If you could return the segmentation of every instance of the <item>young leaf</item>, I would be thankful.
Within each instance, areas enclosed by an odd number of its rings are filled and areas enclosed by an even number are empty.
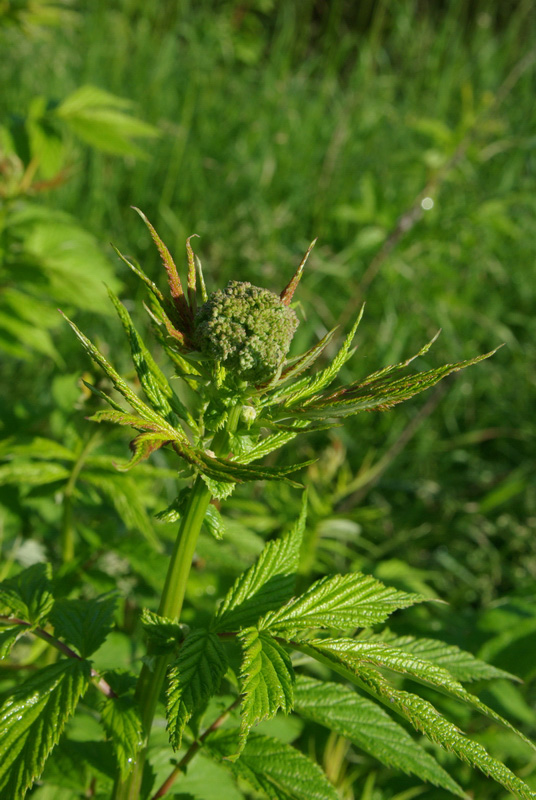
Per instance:
[[[462,369],[480,362],[494,354],[495,350],[481,356],[401,378],[384,380],[382,376],[373,380],[369,377],[364,383],[350,385],[328,396],[318,396],[302,406],[293,406],[292,412],[304,419],[327,418],[340,418],[350,416],[365,410],[375,410],[384,411],[432,387],[445,377]],[[279,415],[284,419],[284,410]]]
[[[369,626],[383,621],[394,611],[426,600],[422,596],[399,591],[386,586],[372,577],[357,573],[352,574],[327,576],[314,583],[303,595],[294,599],[278,610],[270,612],[258,623],[261,629],[283,632],[290,636],[292,632],[313,628],[327,628],[344,629]]]
[[[271,405],[285,395],[292,393],[295,389],[296,384],[290,386],[286,386],[287,383],[309,368],[318,358],[330,342],[338,328],[334,328],[325,335],[320,341],[301,356],[294,360],[283,371],[276,384],[277,387],[275,391],[271,392],[262,404]]]
[[[307,377],[298,382],[291,387],[292,391],[289,395],[285,397],[283,404],[285,408],[294,407],[297,403],[313,396],[331,384],[344,364],[349,360],[353,353],[352,347],[352,343],[363,315],[364,307],[363,306],[356,321],[352,327],[341,348],[329,366],[312,377]]]
[[[126,383],[102,354],[83,333],[79,330],[75,324],[64,315],[65,318],[82,344],[86,352],[105,373],[108,377],[116,389],[139,415],[148,421],[155,422],[161,431],[169,431],[171,440],[179,438],[179,431],[170,426],[164,418],[144,403],[132,390]],[[183,433],[182,437],[187,441],[186,436]]]
[[[174,392],[167,379],[154,360],[136,329],[127,310],[114,293],[109,289],[109,295],[120,318],[129,341],[133,362],[141,384],[150,403],[170,424],[177,427],[179,417],[191,423],[195,424],[191,416]]]
[[[294,691],[295,703],[294,709],[299,715],[322,725],[344,737],[388,766],[397,768],[409,774],[414,774],[422,779],[462,797],[466,794],[431,755],[427,752],[377,704],[359,695],[355,691],[340,684],[317,680],[298,675]]]
[[[211,755],[231,770],[237,779],[244,779],[257,791],[266,794],[269,800],[338,800],[338,795],[335,789],[319,766],[299,751],[287,744],[267,736],[251,734],[239,759],[233,760],[229,757],[236,753],[237,743],[237,730],[219,731],[207,738],[206,745]]]
[[[172,652],[177,648],[178,644],[184,640],[185,636],[185,630],[184,626],[168,618],[160,616],[156,613],[144,608],[141,615],[141,622],[150,642],[155,654],[162,654]]]
[[[90,666],[88,662],[76,659],[67,659],[43,668],[15,690],[0,710],[0,796],[19,800],[36,779],[40,776],[50,752],[57,743],[67,721],[72,715],[80,698],[87,688],[90,677]]]
[[[116,755],[122,777],[125,778],[131,770],[137,753],[143,744],[144,739],[142,725],[138,706],[133,696],[126,694],[119,697],[111,697],[106,700],[101,709],[101,721]]]
[[[306,519],[306,495],[304,495],[300,516],[290,532],[281,538],[268,543],[255,563],[238,578],[224,599],[218,611],[212,628],[217,631],[231,631],[254,624],[262,615],[286,602],[292,596]]]
[[[223,518],[218,509],[215,505],[209,504],[203,523],[204,526],[213,537],[218,540],[222,539],[225,533],[225,524]]]
[[[433,742],[450,752],[454,752],[457,757],[475,767],[523,800],[536,800],[536,793],[499,761],[491,756],[482,745],[470,739],[460,732],[458,728],[442,716],[431,703],[413,694],[395,688],[374,669],[362,669],[359,676],[361,684],[364,688],[406,719],[419,731],[423,733]]]
[[[240,679],[241,705],[241,722],[238,755],[244,746],[251,728],[263,720],[272,718],[280,708],[286,713],[292,711],[294,674],[289,654],[268,634],[260,632],[255,628],[249,628],[242,631],[239,636],[243,651]]]
[[[0,628],[0,660],[6,658],[9,654],[13,646],[16,642],[24,633],[28,631],[28,625],[16,625],[7,627],[3,625]]]
[[[14,577],[0,583],[0,603],[12,612],[33,625],[37,625],[45,619],[53,606],[54,601],[51,581],[52,569],[50,564],[37,563],[24,570]]]
[[[70,645],[74,646],[82,657],[86,658],[93,654],[103,643],[112,628],[116,601],[114,595],[87,600],[75,599],[62,599],[55,602],[50,618],[56,636],[66,640]]]
[[[227,668],[227,661],[225,652],[217,636],[207,630],[197,629],[188,635],[182,645],[177,659],[169,670],[169,683],[166,714],[171,745],[176,749],[180,747],[185,726],[195,711],[217,692],[221,679]]]
[[[296,437],[298,432],[288,431],[282,431],[264,438],[236,458],[237,463],[248,464],[255,460],[262,458],[283,446]]]

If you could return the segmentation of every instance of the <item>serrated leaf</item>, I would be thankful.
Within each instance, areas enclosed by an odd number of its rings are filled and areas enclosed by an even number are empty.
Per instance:
[[[207,476],[217,481],[223,481],[244,482],[262,480],[281,480],[299,488],[300,484],[287,477],[288,475],[314,463],[314,459],[295,464],[278,467],[259,467],[228,460],[212,457],[204,451],[196,451],[191,463],[196,463]]]
[[[138,706],[133,695],[123,695],[115,698],[111,697],[106,700],[101,709],[101,721],[113,747],[123,779],[129,774],[135,762],[136,755],[142,746],[144,741],[143,729]]]
[[[129,341],[133,362],[141,384],[150,403],[170,424],[177,427],[179,417],[195,427],[194,420],[174,392],[167,379],[154,360],[135,327],[127,310],[114,293],[109,290],[109,295],[121,321]]]
[[[182,645],[178,657],[170,669],[166,714],[171,745],[176,749],[180,747],[185,726],[197,710],[205,704],[207,700],[217,692],[222,678],[227,668],[227,659],[223,648],[217,636],[207,630],[197,629],[188,635]]]
[[[66,320],[82,344],[86,352],[105,373],[108,377],[116,389],[127,401],[131,406],[140,416],[149,421],[157,423],[161,431],[170,431],[170,439],[179,438],[179,432],[168,424],[166,420],[159,414],[148,406],[136,395],[102,354],[93,344],[78,328],[70,319],[63,315]]]
[[[162,545],[154,530],[154,525],[148,515],[144,505],[140,498],[139,490],[135,482],[128,476],[85,469],[82,474],[82,479],[106,495],[111,501],[117,513],[124,523],[127,529],[139,530],[155,550],[160,550]]]
[[[314,628],[327,628],[344,629],[369,626],[383,621],[396,610],[407,607],[426,600],[421,595],[405,593],[386,586],[374,578],[360,573],[327,576],[314,583],[303,595],[292,600],[277,611],[269,612],[259,623],[259,628],[287,633]]]
[[[526,784],[499,761],[491,756],[482,745],[470,739],[439,713],[432,704],[416,695],[394,688],[389,682],[373,669],[364,669],[359,672],[360,684],[389,707],[398,712],[418,730],[425,734],[431,741],[439,745],[449,752],[453,752],[457,757],[475,767],[523,800],[536,800],[536,792],[532,791]]]
[[[379,643],[349,639],[311,640],[307,642],[308,647],[328,655],[341,662],[344,666],[354,670],[358,678],[364,666],[368,675],[368,665],[393,671],[429,685],[470,705],[498,723],[510,729],[531,747],[536,750],[536,746],[507,721],[479,700],[479,698],[469,692],[444,668],[436,663],[429,662],[419,658],[413,654],[385,643]]]
[[[80,698],[88,687],[90,676],[90,666],[88,662],[69,658],[44,668],[16,689],[0,710],[0,796],[16,800],[21,800],[27,790],[41,774],[47,758],[58,741],[66,722],[72,715]]]
[[[82,657],[86,658],[93,654],[104,642],[113,625],[116,602],[116,596],[107,596],[88,600],[76,599],[61,599],[56,601],[50,617],[56,636],[63,639],[75,648]]]
[[[133,455],[127,463],[117,464],[118,471],[128,471],[133,467],[150,456],[154,452],[170,442],[169,433],[162,433],[147,432],[141,433],[132,440],[129,445]]]
[[[70,471],[63,466],[53,462],[45,462],[27,461],[20,459],[20,460],[9,462],[0,466],[0,485],[15,484],[22,484],[28,486],[39,486],[66,480],[70,475]]]
[[[70,461],[74,460],[76,456],[72,451],[54,440],[42,437],[36,437],[27,442],[21,442],[12,437],[3,440],[0,444],[0,458],[30,458],[43,459],[49,461],[54,459]]]
[[[221,540],[225,533],[225,524],[222,516],[217,507],[213,504],[209,504],[203,522],[203,524],[211,535],[217,540]]]
[[[381,377],[369,378],[362,384],[352,384],[328,396],[319,396],[302,406],[293,406],[292,411],[302,419],[329,418],[340,418],[350,416],[366,410],[375,410],[384,411],[432,387],[449,375],[492,356],[496,350],[490,352],[472,359],[442,366],[438,368],[397,379],[384,379],[385,370],[380,373]]]
[[[21,636],[28,631],[28,625],[16,625],[7,627],[3,625],[0,628],[0,660],[5,658],[10,654],[11,649],[18,639]]]
[[[279,606],[291,597],[294,589],[295,575],[298,569],[300,552],[306,520],[306,495],[304,495],[300,516],[290,532],[284,536],[267,544],[255,564],[238,577],[223,601],[216,615],[213,627],[216,631],[234,630],[254,624],[262,615]]]
[[[237,757],[243,748],[252,727],[264,720],[272,718],[280,708],[287,714],[292,710],[294,673],[289,655],[269,634],[260,632],[255,628],[247,628],[237,636],[242,646],[243,656],[239,681],[241,697],[241,725],[238,749],[235,755]]]
[[[388,766],[397,768],[408,774],[413,774],[422,779],[462,797],[466,796],[461,788],[427,751],[423,748],[377,704],[359,695],[355,691],[340,684],[317,680],[298,675],[294,692],[296,713],[325,727],[344,737]]]
[[[299,432],[287,431],[281,431],[275,434],[267,436],[251,447],[245,452],[236,457],[236,462],[242,464],[248,464],[256,460],[264,457],[274,451],[279,449],[297,436]]]
[[[219,481],[214,479],[203,473],[201,473],[201,478],[206,485],[210,492],[211,496],[219,500],[223,500],[229,497],[233,492],[236,486],[236,483],[229,481]]]
[[[384,641],[392,646],[410,652],[419,658],[429,661],[445,668],[456,679],[463,682],[467,682],[479,680],[504,679],[519,681],[517,677],[476,657],[472,654],[453,645],[449,645],[439,640],[406,636],[401,637],[380,635],[367,637],[367,641]]]
[[[46,618],[54,603],[51,580],[52,568],[50,564],[36,563],[24,570],[14,577],[0,583],[0,603],[24,620],[37,625]]]
[[[349,360],[353,353],[352,347],[352,343],[363,315],[364,307],[363,306],[350,332],[347,336],[341,348],[329,366],[312,377],[307,377],[298,382],[291,387],[292,392],[286,396],[282,405],[286,408],[294,407],[297,403],[315,395],[331,384],[344,364]]]
[[[317,359],[325,349],[332,339],[338,328],[334,328],[325,335],[317,344],[310,348],[307,352],[300,356],[284,369],[276,384],[276,390],[270,394],[266,401],[266,405],[271,405],[280,398],[287,394],[291,393],[295,390],[295,386],[285,386],[289,381],[295,378],[310,367]]]
[[[255,790],[265,793],[270,800],[338,800],[338,795],[335,789],[319,766],[299,751],[289,745],[267,736],[251,734],[239,759],[234,761],[228,758],[236,752],[238,731],[219,731],[207,738],[206,745],[212,755],[233,772],[236,778],[245,779]]]
[[[144,607],[141,616],[141,623],[152,647],[156,655],[173,652],[177,647],[185,638],[185,627],[178,622],[162,616]]]

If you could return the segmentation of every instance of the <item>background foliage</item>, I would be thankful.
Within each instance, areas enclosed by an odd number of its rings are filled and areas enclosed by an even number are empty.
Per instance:
[[[59,304],[119,366],[126,351],[103,282],[127,300],[139,328],[146,324],[137,299],[138,285],[107,244],[110,240],[162,284],[161,269],[146,230],[128,206],[140,205],[180,261],[186,237],[195,232],[210,289],[233,277],[276,289],[287,281],[313,236],[320,237],[300,288],[302,322],[295,341],[301,351],[339,322],[346,331],[356,307],[367,300],[358,351],[343,373],[354,378],[411,354],[441,326],[443,334],[420,367],[467,358],[506,342],[496,357],[458,376],[447,388],[389,414],[357,417],[341,432],[311,434],[299,457],[320,459],[304,476],[311,502],[304,576],[358,568],[400,588],[445,598],[450,606],[416,607],[392,622],[397,633],[420,632],[456,643],[525,679],[521,689],[495,683],[485,700],[534,737],[535,671],[530,649],[536,630],[536,495],[533,482],[535,321],[534,168],[534,16],[532,3],[474,3],[273,1],[52,3],[6,3],[0,11],[0,83],[0,340],[3,395],[0,491],[2,530],[0,578],[47,557],[58,563],[67,596],[83,575],[96,594],[119,588],[118,628],[97,655],[97,668],[130,664],[141,652],[140,606],[154,606],[175,526],[153,518],[176,495],[177,477],[160,452],[131,476],[116,472],[114,462],[125,457],[127,435],[97,432],[84,420],[97,406],[79,378],[102,382],[55,310]],[[212,594],[224,590],[270,538],[299,515],[300,497],[295,490],[262,484],[229,500],[224,542],[202,538],[190,589],[188,613],[209,614]],[[343,740],[325,738],[313,724],[285,730],[324,763],[344,797],[410,798],[418,783],[386,771]],[[505,734],[464,718],[461,722],[514,769],[527,757]],[[17,668],[25,670],[42,657],[42,644],[20,644]],[[92,739],[90,710],[75,723],[74,738]],[[2,694],[13,688],[18,670],[5,667],[0,674]],[[195,766],[179,791],[195,793]],[[479,795],[478,776],[459,777]],[[75,553],[67,552],[68,530],[75,531]],[[486,797],[504,797],[500,789],[486,784]],[[440,789],[426,788],[424,798],[445,797]],[[422,197],[433,198],[433,209],[422,210]]]

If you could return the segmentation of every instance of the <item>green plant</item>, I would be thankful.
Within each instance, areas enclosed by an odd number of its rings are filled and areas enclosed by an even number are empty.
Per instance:
[[[180,522],[157,611],[145,609],[140,618],[149,643],[140,674],[96,670],[91,662],[113,629],[115,597],[109,594],[84,598],[71,596],[73,588],[47,564],[35,564],[0,584],[2,656],[29,633],[62,654],[15,688],[1,709],[0,790],[9,797],[21,798],[46,767],[75,771],[75,796],[82,796],[90,785],[92,796],[130,798],[164,796],[199,752],[270,798],[336,798],[335,789],[315,762],[276,736],[252,730],[261,723],[292,711],[348,739],[379,760],[462,797],[465,792],[437,759],[381,708],[382,704],[431,740],[526,800],[536,794],[478,742],[468,738],[427,699],[399,682],[410,679],[458,700],[528,740],[462,684],[476,680],[513,679],[508,673],[438,640],[393,634],[379,627],[396,611],[425,602],[424,595],[392,588],[361,572],[321,576],[302,591],[295,592],[308,503],[304,494],[298,519],[286,534],[268,542],[255,562],[236,579],[218,606],[189,618],[188,627],[180,622],[190,569],[202,525],[219,540],[226,528],[219,506],[241,483],[258,480],[281,481],[299,489],[292,475],[308,463],[253,464],[304,433],[340,425],[340,420],[366,410],[386,410],[434,385],[443,378],[492,354],[411,374],[403,374],[412,358],[336,389],[329,388],[351,355],[362,311],[339,351],[324,368],[310,375],[307,371],[328,347],[336,331],[331,331],[304,354],[285,359],[297,318],[290,305],[311,248],[281,295],[235,282],[222,292],[207,293],[200,264],[187,241],[188,275],[185,289],[168,249],[142,213],[162,257],[170,287],[169,298],[132,261],[120,256],[146,285],[155,334],[181,382],[176,391],[140,337],[125,306],[109,291],[129,341],[132,359],[145,400],[139,396],[73,322],[69,322],[86,350],[131,409],[124,408],[110,390],[88,384],[92,392],[112,408],[93,412],[91,420],[135,428],[131,459],[119,467],[127,470],[165,446],[180,457],[183,487],[161,518]],[[83,755],[74,738],[54,749],[83,697],[114,748],[115,769],[96,742]],[[146,761],[154,716],[164,691],[170,748],[157,744],[157,759]],[[265,334],[271,329],[279,332],[271,341]],[[171,748],[183,754],[175,762]],[[332,672],[344,681],[327,680]],[[426,354],[432,341],[416,355]]]

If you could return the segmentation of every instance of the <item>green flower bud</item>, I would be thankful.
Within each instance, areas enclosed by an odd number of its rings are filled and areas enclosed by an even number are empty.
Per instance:
[[[282,302],[278,295],[246,282],[231,281],[224,290],[218,290],[211,294],[206,302],[198,311],[195,318],[194,343],[204,355],[220,362],[230,374],[249,383],[258,384],[268,381],[279,371],[288,352],[298,321],[295,312]]]

